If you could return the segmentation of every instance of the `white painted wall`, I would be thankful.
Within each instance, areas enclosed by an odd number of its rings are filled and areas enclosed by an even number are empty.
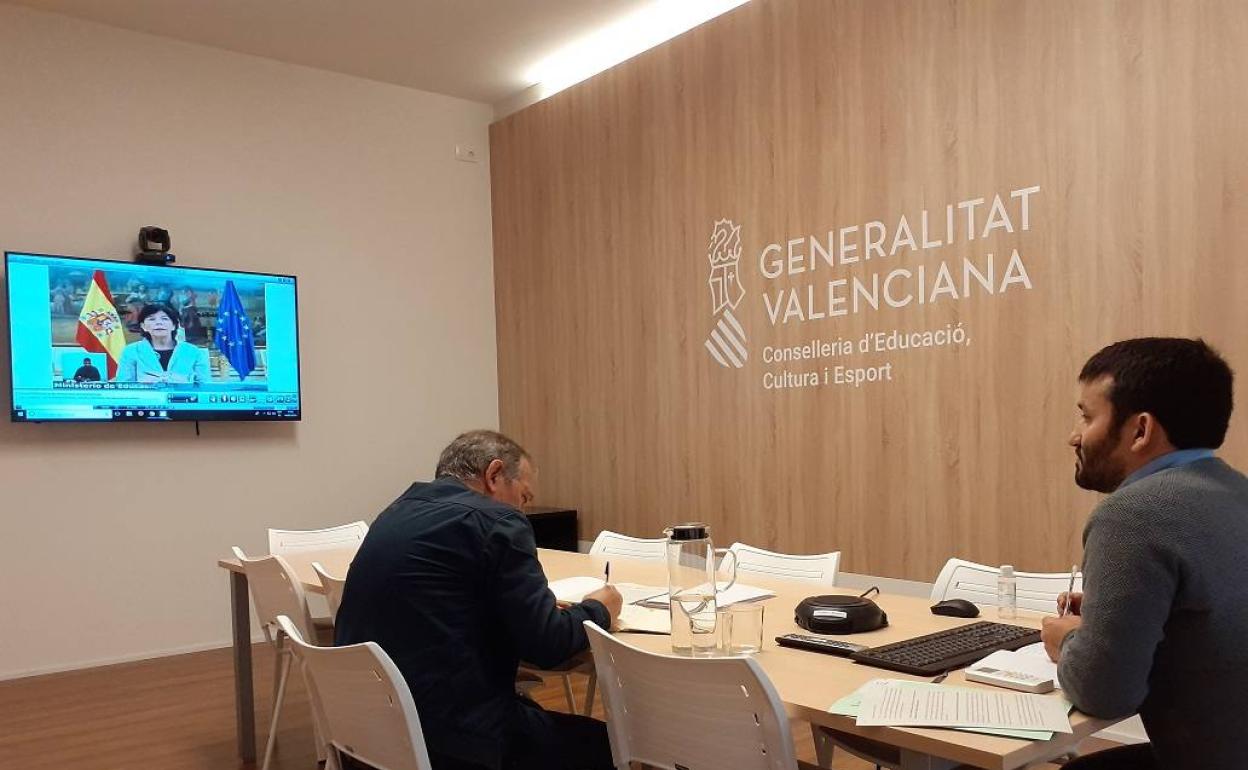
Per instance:
[[[461,429],[498,425],[487,127],[493,112],[485,105],[168,40],[0,4],[0,249],[128,258],[139,225],[158,224],[170,229],[179,264],[289,273],[299,276],[305,420],[300,424],[205,424],[198,439],[191,425],[41,425],[0,423],[0,678],[229,643],[227,576],[214,564],[233,544],[264,553],[266,527],[308,528],[373,517],[414,479],[429,477],[440,448]],[[455,162],[454,144],[474,143],[483,163]],[[8,361],[0,355],[0,400],[8,409]],[[0,336],[8,339],[7,306],[0,315]]]

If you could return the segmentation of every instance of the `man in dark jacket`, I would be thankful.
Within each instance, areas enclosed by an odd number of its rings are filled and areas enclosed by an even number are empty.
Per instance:
[[[100,371],[92,363],[90,357],[84,357],[82,366],[77,369],[73,377],[74,382],[99,382],[101,379]]]
[[[375,641],[391,656],[411,689],[435,770],[466,768],[537,768],[595,770],[613,766],[605,724],[587,717],[546,711],[515,693],[515,679],[520,659],[544,667],[553,666],[588,648],[585,619],[609,629],[623,604],[619,592],[609,586],[587,595],[583,603],[558,609],[538,559],[532,528],[521,510],[533,500],[534,468],[526,452],[513,441],[493,431],[473,431],[459,436],[443,451],[432,483],[415,483],[376,519],[350,568],[336,622],[336,645]]]

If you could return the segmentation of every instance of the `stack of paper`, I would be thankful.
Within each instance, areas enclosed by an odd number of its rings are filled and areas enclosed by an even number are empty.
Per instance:
[[[626,583],[611,584],[620,591],[625,605],[636,604],[646,607],[666,610],[670,604],[667,589],[663,587]],[[558,601],[564,603],[576,603],[582,601],[585,595],[602,588],[606,584],[601,577],[572,577],[549,582],[549,586]],[[715,595],[718,607],[724,607],[737,603],[757,601],[775,596],[774,591],[738,583],[726,591],[720,591]]]
[[[1063,698],[995,690],[948,687],[932,683],[885,679],[870,681],[857,691],[833,704],[829,712],[857,718],[856,724],[864,726],[883,725],[921,727],[945,727],[979,733],[1034,740],[1049,740],[1057,732],[1072,733],[1068,715],[1072,705]]]
[[[776,593],[767,589],[737,583],[727,590],[716,592],[716,602],[718,607],[725,607],[736,603],[751,602],[773,597]],[[671,604],[666,590],[662,590],[659,595],[640,601],[643,606],[649,606],[659,608],[666,608]],[[695,589],[690,593],[698,593],[700,589]],[[709,589],[709,585],[703,588]]]

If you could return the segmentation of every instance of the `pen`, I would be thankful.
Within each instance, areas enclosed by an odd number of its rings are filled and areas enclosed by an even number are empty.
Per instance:
[[[607,561],[605,566],[604,577],[604,585],[609,584],[610,580],[610,563],[611,562]],[[1072,586],[1073,584],[1073,577],[1072,579]]]
[[[1059,617],[1063,617],[1067,614],[1072,603],[1072,596],[1078,565],[1072,565],[1066,601],[1060,609]]]

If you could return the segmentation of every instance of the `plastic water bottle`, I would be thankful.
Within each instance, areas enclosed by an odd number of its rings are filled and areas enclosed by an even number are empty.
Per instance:
[[[1003,619],[1015,619],[1017,615],[1017,581],[1012,565],[1002,565],[998,580],[998,618]]]

